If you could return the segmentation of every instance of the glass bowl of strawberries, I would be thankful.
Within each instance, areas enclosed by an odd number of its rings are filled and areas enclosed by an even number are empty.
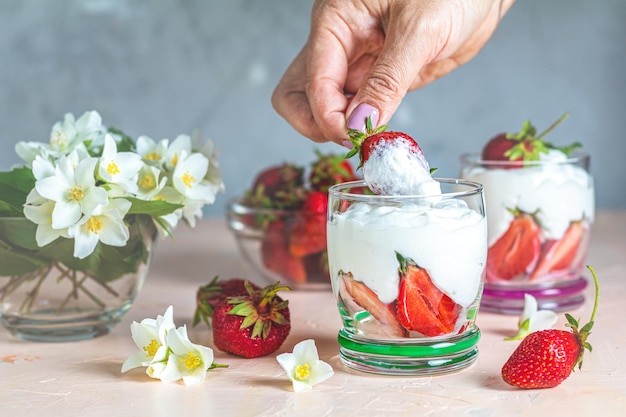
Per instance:
[[[257,272],[269,283],[280,282],[294,289],[315,290],[331,290],[326,247],[326,221],[328,202],[328,188],[335,184],[358,179],[352,164],[341,155],[317,153],[317,159],[308,167],[287,163],[270,166],[256,175],[249,189],[229,202],[227,209],[228,228],[233,232],[242,255]]]

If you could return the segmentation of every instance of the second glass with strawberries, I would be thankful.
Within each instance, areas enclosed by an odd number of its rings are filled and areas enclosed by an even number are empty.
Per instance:
[[[590,156],[581,151],[578,143],[564,147],[558,147],[544,140],[545,135],[566,118],[567,113],[543,132],[537,135],[533,125],[527,120],[519,133],[500,134],[492,138],[479,153],[463,155],[461,159],[461,177],[484,185],[488,223],[489,243],[485,288],[481,308],[487,311],[508,314],[519,314],[524,310],[524,294],[531,294],[536,298],[540,309],[563,311],[577,307],[584,302],[583,292],[588,282],[581,275],[587,253],[594,216],[594,181],[589,169]]]

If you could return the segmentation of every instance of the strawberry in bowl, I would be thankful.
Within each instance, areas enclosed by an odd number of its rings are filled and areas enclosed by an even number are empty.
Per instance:
[[[546,140],[546,136],[567,117],[567,113],[540,134],[530,121],[525,121],[519,132],[497,134],[486,143],[480,152],[462,155],[461,177],[484,185],[487,212],[489,249],[487,261],[485,294],[482,308],[497,312],[517,314],[523,309],[523,294],[527,292],[536,297],[541,307],[560,311],[580,305],[584,299],[581,293],[587,283],[581,275],[585,260],[594,216],[594,181],[589,169],[590,156],[580,149],[580,143],[564,146],[557,146]]]
[[[284,163],[267,167],[255,176],[249,189],[242,196],[232,200],[227,207],[228,225],[235,235],[239,247],[245,259],[270,283],[280,281],[295,289],[330,289],[326,248],[326,220],[328,201],[328,188],[337,183],[358,179],[352,164],[341,155],[317,153],[315,160],[307,167]]]

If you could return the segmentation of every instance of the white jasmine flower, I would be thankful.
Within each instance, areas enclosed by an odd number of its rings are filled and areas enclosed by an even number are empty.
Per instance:
[[[172,182],[175,189],[183,195],[186,199],[203,201],[207,203],[212,203],[215,199],[215,194],[212,187],[204,179],[208,169],[209,162],[207,158],[199,153],[195,153],[188,156],[186,152],[182,151],[180,155],[176,168],[174,169]]]
[[[52,228],[52,213],[54,209],[55,203],[40,196],[34,188],[27,197],[24,209],[24,213],[25,217],[37,225],[35,237],[38,246],[42,247],[54,241],[61,236],[68,237],[67,232],[67,228],[61,229],[56,229]]]
[[[121,372],[126,372],[129,370],[140,366],[154,366],[150,371],[154,375],[148,375],[158,378],[159,369],[165,367],[158,364],[165,360],[168,348],[167,349],[166,337],[169,331],[175,328],[173,320],[173,307],[170,305],[166,310],[163,316],[158,315],[156,319],[145,319],[138,323],[134,321],[130,327],[133,340],[140,351],[128,358],[122,366]]]
[[[94,175],[97,159],[91,157],[80,160],[75,167],[71,155],[61,157],[57,162],[54,175],[37,180],[35,187],[39,195],[56,203],[52,213],[52,227],[56,229],[62,229],[76,224],[80,219],[82,215],[90,216],[99,208],[108,204],[107,191],[97,186]]]
[[[50,135],[49,145],[49,149],[52,154],[58,156],[70,153],[76,146],[86,141],[90,141],[90,144],[96,145],[100,142],[105,130],[102,124],[102,119],[98,112],[94,111],[87,111],[76,121],[74,115],[70,113],[66,114],[64,120],[53,125]]]
[[[164,161],[166,167],[170,170],[174,170],[178,164],[178,162],[181,158],[181,155],[184,151],[188,156],[192,151],[191,140],[190,136],[186,135],[179,135],[168,147],[165,154]]]
[[[118,152],[116,142],[110,134],[106,134],[104,140],[104,146],[99,165],[99,175],[105,182],[119,186],[124,190],[130,193],[135,193],[138,187],[137,183],[138,173],[143,165],[141,158],[138,154],[131,152]]]
[[[212,367],[214,357],[212,349],[204,346],[195,344],[190,341],[187,335],[186,327],[184,326],[177,329],[169,331],[167,335],[167,344],[170,350],[170,354],[165,367],[160,373],[160,380],[167,382],[171,382],[176,381],[182,378],[184,383],[188,386],[200,383],[204,380],[208,369]]]
[[[95,212],[90,216],[85,216],[77,223],[68,229],[69,236],[75,238],[74,256],[80,259],[87,257],[94,251],[98,242],[112,246],[119,247],[125,246],[129,238],[129,231],[124,221],[124,217],[130,209],[131,204],[128,200],[121,198],[111,199],[109,205]]]
[[[199,130],[195,130],[191,136],[192,147],[194,151],[198,151],[208,159],[209,164],[205,178],[213,188],[213,193],[217,195],[217,192],[224,191],[224,186],[221,172],[219,168],[218,155],[213,142],[209,139],[204,141]]]
[[[155,166],[144,165],[138,172],[136,197],[145,200],[149,200],[158,199],[158,195],[167,183],[167,177],[161,177],[161,171]]]
[[[313,385],[324,381],[331,377],[334,373],[332,367],[324,361],[319,360],[318,353],[313,339],[307,339],[295,345],[292,353],[284,353],[277,356],[276,358],[279,363],[286,372],[293,385],[294,391],[298,392],[311,390]]]
[[[163,163],[168,145],[168,140],[166,139],[156,142],[149,137],[144,135],[137,138],[136,146],[137,152],[145,163],[149,165],[159,165]]]
[[[538,305],[536,300],[531,294],[525,294],[525,302],[523,311],[518,320],[518,333],[513,337],[505,339],[508,340],[515,340],[522,339],[529,334],[537,331],[551,328],[557,321],[557,317],[556,313],[550,310],[538,310]]]
[[[55,167],[53,163],[49,160],[37,155],[34,159],[32,163],[32,171],[34,176],[36,180],[38,180],[55,175]]]

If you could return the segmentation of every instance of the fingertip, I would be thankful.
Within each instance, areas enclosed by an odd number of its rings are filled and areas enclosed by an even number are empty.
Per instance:
[[[364,131],[366,130],[367,118],[370,118],[372,126],[376,127],[379,119],[379,111],[373,106],[369,104],[365,103],[360,103],[353,111],[348,118],[346,125],[348,129],[352,129]]]

